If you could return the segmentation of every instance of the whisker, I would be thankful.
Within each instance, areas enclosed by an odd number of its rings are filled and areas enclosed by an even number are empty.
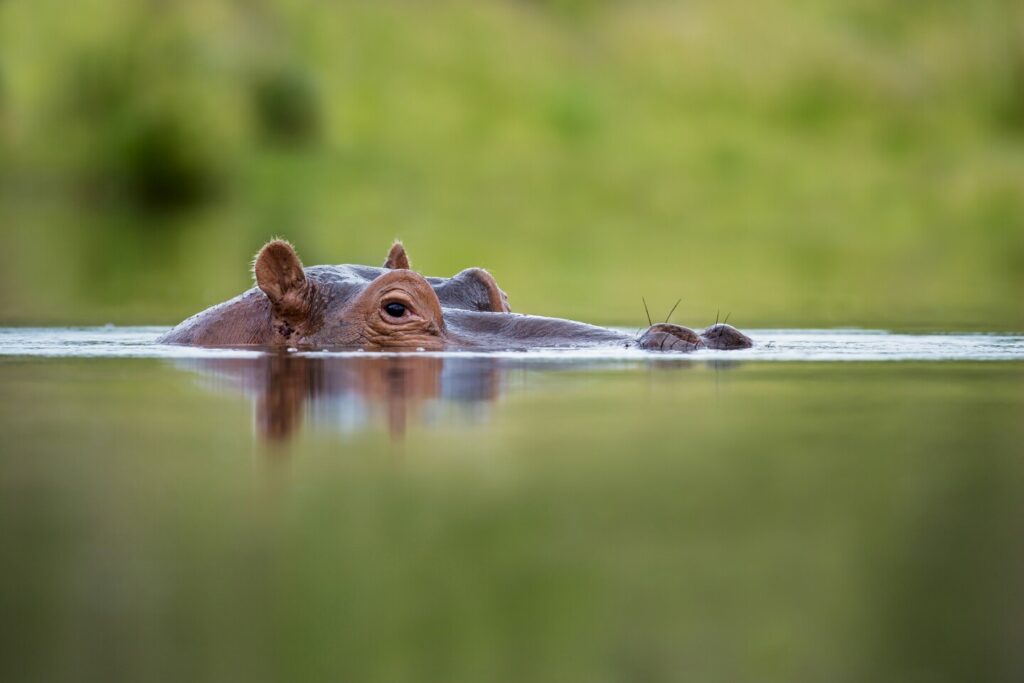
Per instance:
[[[653,324],[651,318],[648,307],[647,305],[644,297],[642,297],[642,300],[647,318],[649,327]]]
[[[727,324],[730,316],[731,315],[731,311],[729,314],[728,312],[723,322],[723,324]]]
[[[681,302],[681,298],[677,300],[677,301],[668,314],[668,315],[665,320],[665,323],[668,323],[678,306]]]

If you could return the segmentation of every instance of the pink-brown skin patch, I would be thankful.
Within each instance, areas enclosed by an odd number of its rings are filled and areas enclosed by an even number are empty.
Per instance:
[[[668,323],[653,325],[638,339],[614,330],[572,321],[511,313],[506,295],[487,271],[472,267],[450,278],[427,278],[414,271],[404,246],[398,241],[391,247],[383,268],[353,265],[304,267],[291,244],[282,240],[271,240],[257,254],[253,268],[257,286],[231,300],[201,312],[178,325],[159,340],[164,343],[215,346],[261,345],[307,348],[418,349],[501,349],[568,348],[604,345],[635,346],[648,350],[684,352],[705,348],[721,349],[750,348],[752,341],[730,325],[716,324],[699,335],[691,329]]]

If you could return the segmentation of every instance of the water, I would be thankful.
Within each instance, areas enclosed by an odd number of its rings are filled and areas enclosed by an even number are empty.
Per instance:
[[[755,341],[755,348],[736,351],[701,351],[685,356],[691,360],[782,361],[941,361],[1024,360],[1024,335],[985,333],[902,334],[879,330],[784,330],[745,330]],[[262,355],[261,351],[232,349],[208,349],[157,344],[153,342],[167,328],[106,326],[77,328],[0,328],[0,356],[184,358],[253,358]],[[525,361],[638,361],[679,360],[679,355],[646,353],[639,349],[611,348],[493,353],[427,353],[422,355],[444,358],[496,357]],[[330,357],[352,357],[356,352],[315,352]]]
[[[0,634],[0,657],[9,680],[168,680],[707,681],[1020,680],[1024,672],[1020,634],[1024,632],[1024,336],[1004,334],[908,335],[856,330],[754,330],[754,350],[671,356],[620,349],[487,354],[270,353],[158,346],[156,328],[0,329]]]

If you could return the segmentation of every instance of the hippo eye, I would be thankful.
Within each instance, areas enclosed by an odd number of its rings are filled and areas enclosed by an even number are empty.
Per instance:
[[[401,318],[406,312],[406,307],[404,304],[397,302],[389,302],[384,305],[384,310],[390,317],[397,318]]]

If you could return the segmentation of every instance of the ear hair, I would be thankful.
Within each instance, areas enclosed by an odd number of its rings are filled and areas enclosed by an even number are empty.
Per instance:
[[[384,268],[393,269],[411,269],[411,265],[407,254],[401,241],[396,240],[393,244],[390,250],[387,258],[384,264]]]
[[[257,285],[266,295],[277,312],[285,316],[301,316],[305,311],[309,284],[306,279],[302,264],[292,245],[283,239],[274,239],[262,247],[255,258],[253,270]]]

